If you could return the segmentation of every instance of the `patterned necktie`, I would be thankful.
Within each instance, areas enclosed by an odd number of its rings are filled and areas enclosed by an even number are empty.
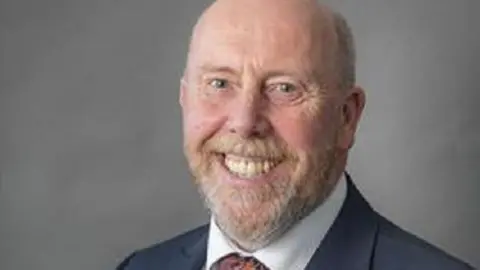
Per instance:
[[[248,257],[244,257],[237,253],[230,253],[216,261],[209,270],[268,270],[270,269],[255,258],[250,256]]]

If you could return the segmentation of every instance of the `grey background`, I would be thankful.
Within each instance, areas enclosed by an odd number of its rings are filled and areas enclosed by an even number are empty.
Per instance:
[[[125,256],[134,249],[152,244],[204,222],[208,218],[190,181],[181,150],[181,119],[177,99],[178,82],[184,62],[190,29],[200,11],[210,1],[154,0],[83,0],[0,0],[1,71],[0,87],[0,270],[40,269],[51,270],[111,269]],[[359,84],[365,87],[369,99],[349,168],[356,182],[375,208],[397,223],[474,265],[480,268],[480,151],[479,90],[480,5],[477,0],[343,0],[331,1],[349,19],[357,39]]]

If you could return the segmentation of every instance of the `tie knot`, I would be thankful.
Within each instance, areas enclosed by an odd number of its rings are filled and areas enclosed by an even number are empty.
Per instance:
[[[253,256],[243,256],[238,253],[230,253],[216,261],[209,270],[269,270],[269,268],[267,267]]]

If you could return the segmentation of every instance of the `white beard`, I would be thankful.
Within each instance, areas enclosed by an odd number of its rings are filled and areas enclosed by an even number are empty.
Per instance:
[[[317,207],[321,204],[334,186],[329,178],[333,167],[334,158],[330,156],[323,162],[324,166],[317,166],[314,174],[307,172],[305,168],[298,170],[306,174],[300,176],[298,172],[294,173],[292,179],[302,179],[303,182],[293,181],[289,179],[279,179],[263,186],[253,187],[236,187],[228,186],[219,181],[214,184],[204,176],[198,179],[200,192],[203,196],[206,206],[211,212],[217,225],[230,240],[239,247],[247,251],[255,251],[269,244],[277,239],[302,219],[307,216]]]

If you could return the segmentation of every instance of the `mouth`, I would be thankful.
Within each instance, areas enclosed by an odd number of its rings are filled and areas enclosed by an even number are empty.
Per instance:
[[[266,175],[276,168],[283,160],[279,158],[270,158],[255,156],[257,157],[247,156],[243,156],[232,154],[225,154],[220,155],[223,161],[223,165],[229,173],[239,178],[244,179],[254,179]]]

